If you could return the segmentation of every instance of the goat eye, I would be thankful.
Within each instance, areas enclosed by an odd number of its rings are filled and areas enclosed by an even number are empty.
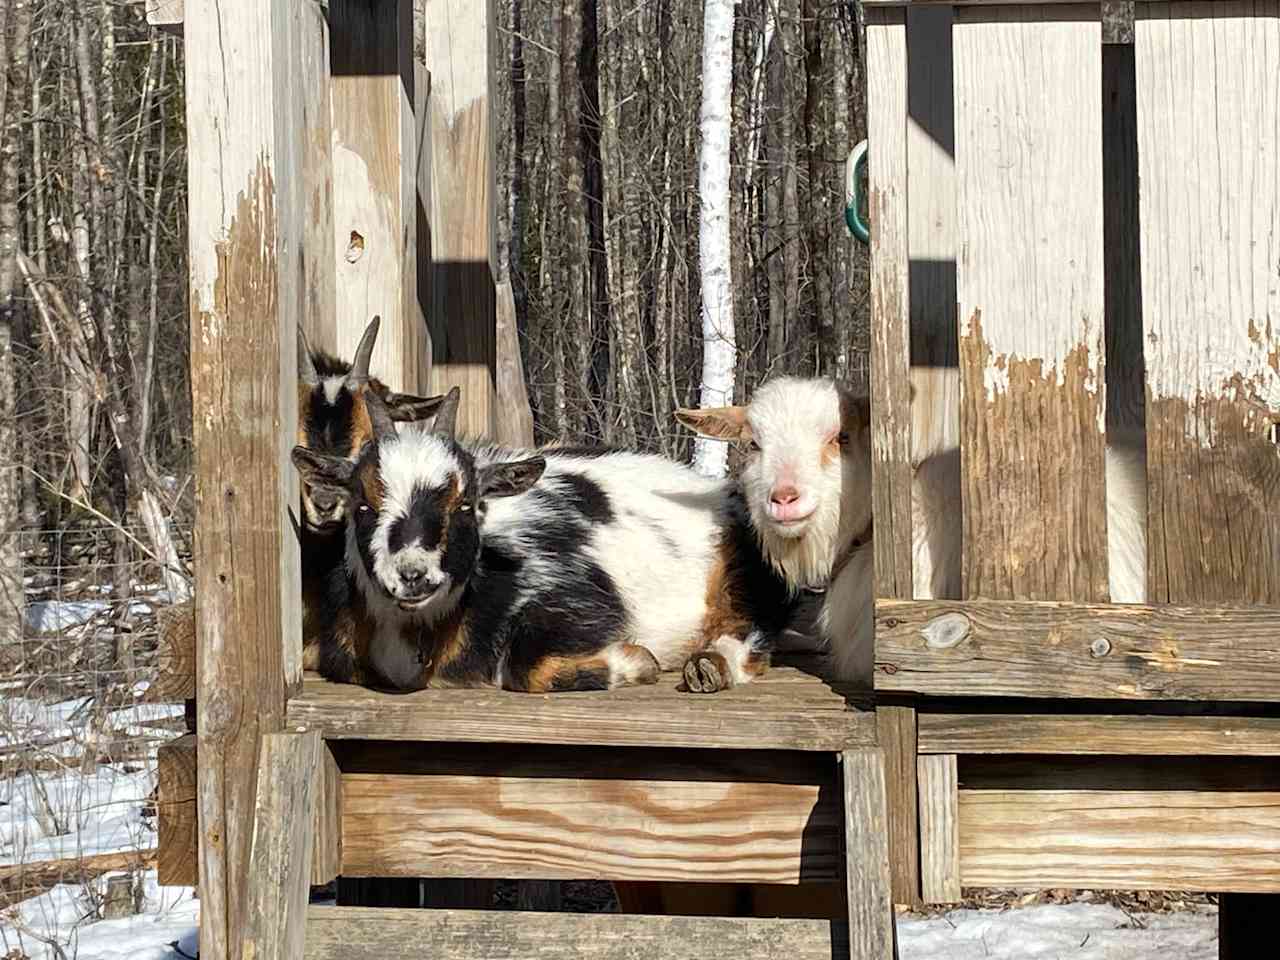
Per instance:
[[[459,506],[459,511],[463,513],[469,513],[473,511],[473,505],[468,502],[464,502]]]
[[[751,452],[759,452],[761,449],[760,445],[753,439],[748,442],[748,450]]]
[[[358,509],[361,514],[366,515],[371,514],[371,509],[369,505],[363,503],[360,504]]]

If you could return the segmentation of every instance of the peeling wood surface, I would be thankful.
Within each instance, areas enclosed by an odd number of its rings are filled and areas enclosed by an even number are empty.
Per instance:
[[[336,684],[308,675],[302,694],[289,702],[289,724],[320,729],[327,739],[382,739],[467,742],[579,744],[583,745],[754,748],[832,751],[875,743],[875,714],[851,709],[843,696],[821,680],[791,667],[772,668],[762,680],[708,697],[678,692],[678,674],[666,674],[654,685],[623,688],[605,693],[566,693],[542,695],[492,690],[445,689],[389,694],[350,685]]]
[[[828,960],[850,956],[846,925],[823,920],[631,916],[611,914],[530,913],[514,911],[476,911],[310,907],[308,914],[305,960],[419,960],[427,943],[433,954],[445,960],[526,960],[547,955],[589,957],[593,960],[624,960],[660,956],[665,960],[717,960],[724,957],[785,957],[789,960]]]
[[[937,754],[918,757],[918,771],[920,812],[922,897],[925,903],[951,903],[961,900],[958,806],[957,794],[958,782],[957,757],[953,754]]]
[[[1142,244],[1142,297],[1145,309],[1150,537],[1148,594],[1154,600],[1188,604],[1226,602],[1280,604],[1280,451],[1267,434],[1280,417],[1280,177],[1280,2],[1142,3],[1136,29]]]
[[[424,0],[426,63],[432,79],[429,107],[431,157],[428,188],[420,188],[430,201],[430,291],[424,297],[432,354],[431,388],[438,394],[457,384],[462,392],[458,429],[471,435],[493,435],[495,424],[495,322],[496,234],[495,149],[490,85],[491,57],[496,56],[496,18],[494,0]]]
[[[416,253],[416,143],[413,111],[415,82],[412,49],[412,0],[371,3],[366,0],[332,0],[329,6],[332,132],[333,251],[335,255],[337,347],[349,359],[372,315],[381,315],[382,325],[370,368],[393,389],[417,393],[427,385],[419,383],[420,359],[426,346],[418,304]]]
[[[296,135],[299,70],[289,35],[293,4],[286,0],[230,5],[213,0],[186,0],[188,36],[202,39],[185,45],[187,107],[192,399],[196,514],[194,554],[197,627],[201,929],[201,954],[234,960],[240,956],[260,734],[280,729],[286,695],[301,677],[298,555],[290,516],[298,496],[296,476],[287,461],[296,422],[296,339],[301,227],[301,144]]]
[[[957,696],[1258,701],[1280,701],[1280,611],[1259,607],[1218,608],[1007,601],[884,601],[877,604],[876,690]],[[931,647],[929,627],[940,618],[957,615],[967,618],[970,628],[961,643]]]
[[[186,735],[160,745],[157,751],[157,871],[159,884],[169,886],[195,886],[198,881],[197,751],[195,735]]]
[[[921,712],[918,721],[920,753],[1193,756],[1224,755],[1280,756],[1280,717],[1264,717],[1020,714],[1013,713],[963,714]]]
[[[840,768],[843,786],[845,871],[850,941],[849,957],[871,960],[893,960],[897,955],[895,940],[895,922],[891,891],[888,829],[883,757],[877,748],[842,752]]]
[[[960,226],[958,280],[965,515],[964,585],[965,597],[1100,600],[1107,598],[1106,533],[1103,490],[1103,257],[1100,27],[1097,5],[1054,11],[1037,8],[957,9],[954,31],[957,215]]]

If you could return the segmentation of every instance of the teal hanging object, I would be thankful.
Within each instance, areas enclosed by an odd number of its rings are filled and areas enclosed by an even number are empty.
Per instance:
[[[867,160],[867,141],[863,140],[856,145],[850,153],[846,163],[845,222],[852,235],[863,244],[869,244],[870,232],[863,210],[867,204],[862,186]]]

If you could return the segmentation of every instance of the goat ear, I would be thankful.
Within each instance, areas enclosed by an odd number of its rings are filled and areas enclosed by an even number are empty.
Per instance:
[[[486,498],[508,497],[524,492],[533,486],[542,476],[546,467],[546,460],[541,457],[532,457],[525,460],[488,464],[479,470],[479,487],[481,497]]]
[[[720,440],[745,442],[752,439],[752,432],[747,417],[747,408],[743,406],[727,406],[727,407],[696,409],[685,408],[675,410],[676,419],[682,424],[702,436]]]
[[[418,422],[436,415],[446,398],[444,395],[426,398],[392,391],[374,381],[382,389],[378,391],[392,420],[396,422]]]
[[[346,495],[355,469],[355,464],[344,458],[321,454],[302,446],[295,446],[292,451],[291,458],[303,481],[311,487],[329,489]]]

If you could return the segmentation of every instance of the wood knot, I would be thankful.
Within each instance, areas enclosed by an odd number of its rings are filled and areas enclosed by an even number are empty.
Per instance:
[[[1093,640],[1090,645],[1090,654],[1095,659],[1100,659],[1107,656],[1111,651],[1111,643],[1106,637],[1098,637]]]
[[[932,649],[947,649],[957,646],[966,640],[971,630],[972,624],[967,616],[958,612],[950,612],[934,618],[921,628],[920,633],[928,647]]]

